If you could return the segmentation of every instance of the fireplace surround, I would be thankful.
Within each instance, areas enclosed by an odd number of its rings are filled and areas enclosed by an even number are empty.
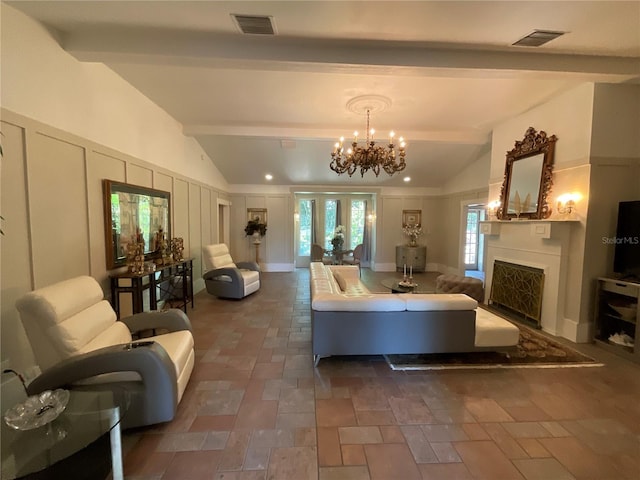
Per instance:
[[[491,293],[494,273],[494,265],[496,261],[511,263],[541,270],[544,275],[539,325],[544,331],[576,341],[578,319],[565,318],[565,302],[568,289],[571,228],[580,222],[571,220],[513,220],[481,222],[480,233],[485,234],[486,290]]]

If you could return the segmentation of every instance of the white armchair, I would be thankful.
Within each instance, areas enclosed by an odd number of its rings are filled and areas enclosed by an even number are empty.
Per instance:
[[[98,282],[91,277],[81,276],[54,284],[25,294],[15,303],[42,374],[34,379],[28,386],[28,393],[32,394],[59,387],[103,390],[107,389],[126,396],[130,403],[123,421],[124,429],[172,420],[194,367],[194,343],[189,320],[185,313],[176,309],[159,312],[144,312],[118,321]],[[169,332],[135,341],[131,334],[153,329]]]
[[[238,299],[244,298],[248,295],[257,291],[260,287],[260,268],[256,262],[242,262],[234,263],[226,244],[214,244],[203,247],[203,260],[206,271],[203,276],[208,293],[220,297]]]

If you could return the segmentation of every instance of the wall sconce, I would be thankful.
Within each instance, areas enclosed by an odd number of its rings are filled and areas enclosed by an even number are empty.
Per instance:
[[[294,212],[294,221],[297,222],[300,220],[300,216],[299,212],[295,211],[297,212]]]
[[[575,208],[575,202],[580,199],[580,194],[569,193],[561,195],[557,198],[557,211],[562,215],[570,215],[574,212]]]
[[[369,223],[373,223],[374,222],[376,217],[375,216],[374,214],[368,214],[367,216],[367,220]]]
[[[496,219],[497,217],[497,211],[501,204],[501,202],[497,200],[493,200],[495,201],[490,202],[487,207],[487,212],[490,220],[492,219]]]

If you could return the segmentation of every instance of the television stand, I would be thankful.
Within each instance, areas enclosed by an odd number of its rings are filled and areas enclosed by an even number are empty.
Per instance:
[[[618,280],[625,282],[640,284],[640,276],[639,276],[635,274],[630,274],[626,275],[621,276],[623,277],[618,278]]]
[[[640,364],[640,305],[640,284],[617,279],[602,277],[598,279],[595,311],[595,333],[594,340],[596,344],[616,354]]]

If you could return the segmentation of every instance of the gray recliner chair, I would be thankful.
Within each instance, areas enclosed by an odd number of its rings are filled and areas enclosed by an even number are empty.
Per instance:
[[[119,320],[96,280],[88,276],[79,276],[27,293],[15,303],[42,374],[35,378],[27,387],[29,395],[50,389],[61,388],[92,390],[110,390],[123,402],[128,404],[122,423],[123,429],[169,421],[173,419],[193,369],[195,360],[194,343],[190,321],[184,312],[176,309],[141,313]],[[135,333],[150,330],[168,332],[134,341]]]
[[[237,299],[241,299],[252,293],[256,292],[260,287],[260,270],[259,265],[255,262],[242,262],[234,263],[226,244],[214,244],[203,247],[203,260],[206,271],[203,276],[207,292],[218,297]]]

